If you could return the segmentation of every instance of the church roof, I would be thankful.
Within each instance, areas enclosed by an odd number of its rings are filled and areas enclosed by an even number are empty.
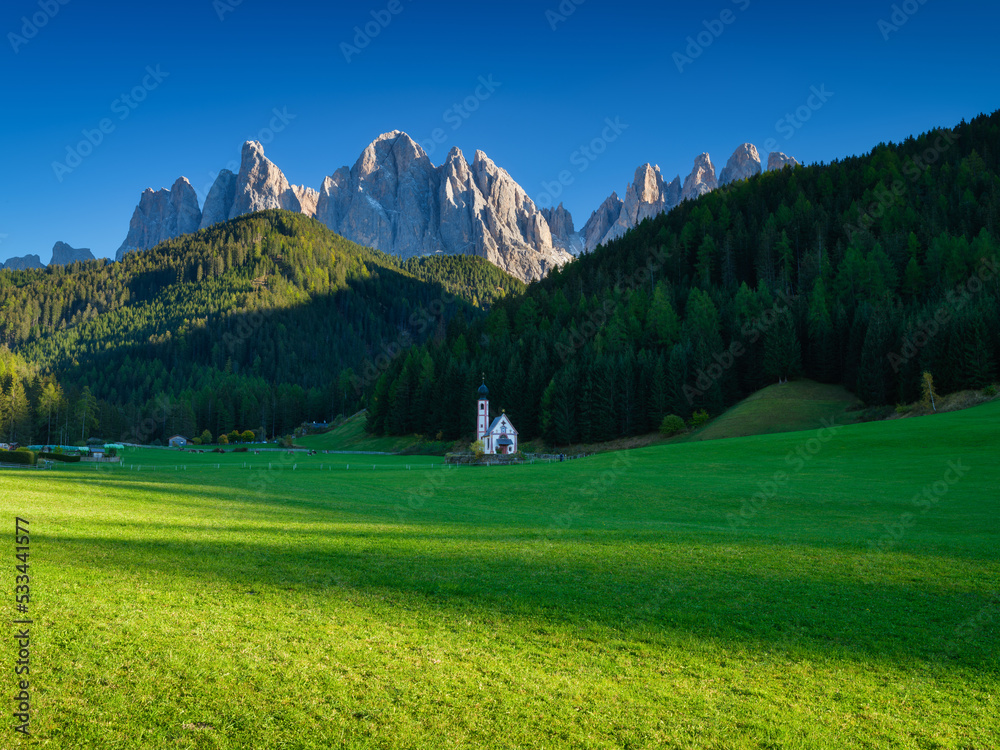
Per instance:
[[[485,384],[485,382],[478,388],[478,394],[479,398],[484,398],[489,396],[489,390]]]
[[[487,430],[487,434],[492,434],[502,419],[507,415],[503,414],[495,418]],[[519,434],[513,425],[509,418],[507,420],[511,430],[515,434]]]

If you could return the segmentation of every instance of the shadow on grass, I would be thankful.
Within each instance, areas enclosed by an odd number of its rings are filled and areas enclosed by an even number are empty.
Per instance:
[[[258,528],[241,538],[241,528],[211,529],[213,535],[229,533],[227,540],[201,538],[188,527],[176,527],[169,539],[51,537],[46,540],[49,556],[114,575],[152,573],[257,590],[290,591],[316,597],[352,596],[363,606],[368,599],[400,607],[400,612],[423,608],[437,613],[444,622],[468,616],[521,618],[535,624],[606,628],[619,637],[688,642],[686,636],[712,641],[734,650],[779,650],[798,657],[886,661],[905,664],[936,662],[986,673],[1000,673],[1000,640],[995,627],[987,627],[945,655],[944,645],[962,622],[988,609],[1000,610],[1000,599],[974,592],[933,589],[920,583],[876,582],[790,574],[788,567],[761,565],[767,554],[761,549],[743,550],[756,564],[727,564],[725,549],[708,547],[705,554],[684,556],[682,545],[659,545],[652,556],[634,538],[612,533],[565,540],[537,554],[527,554],[523,539],[497,538],[484,529],[408,535],[378,532],[303,534],[280,528]],[[170,525],[156,525],[157,537]],[[605,559],[601,551],[618,551]]]

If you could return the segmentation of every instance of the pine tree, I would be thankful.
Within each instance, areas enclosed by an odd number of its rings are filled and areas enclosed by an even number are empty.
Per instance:
[[[39,418],[44,420],[44,424],[46,429],[46,443],[51,444],[53,422],[58,423],[58,415],[63,395],[61,387],[56,383],[50,381],[44,385],[40,394],[38,412]]]
[[[836,382],[833,325],[826,300],[826,287],[821,277],[815,281],[809,300],[807,325],[808,335],[808,368],[816,379],[822,382]]]
[[[890,394],[895,392],[894,384],[888,358],[891,340],[891,333],[888,318],[884,310],[878,308],[871,317],[865,337],[858,371],[857,394],[867,405],[876,406],[886,404]]]
[[[33,438],[32,423],[33,411],[23,384],[21,380],[15,376],[11,384],[9,405],[9,436],[11,440],[22,444],[29,443]]]
[[[98,409],[97,400],[91,392],[89,386],[85,386],[77,402],[77,411],[76,415],[80,425],[80,440],[85,441],[92,430],[97,429],[99,425],[98,418]]]
[[[666,283],[662,282],[656,287],[650,309],[648,320],[648,328],[653,344],[658,347],[669,348],[678,340],[680,331],[680,320],[670,300],[670,294]]]

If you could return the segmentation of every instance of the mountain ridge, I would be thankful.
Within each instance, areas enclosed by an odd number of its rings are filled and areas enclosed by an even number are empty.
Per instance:
[[[645,219],[670,210],[684,200],[695,199],[730,182],[760,174],[760,157],[752,143],[739,147],[718,179],[708,153],[698,156],[689,177],[665,182],[657,166],[647,163],[638,168],[621,201],[613,191],[578,232],[566,207],[539,208],[510,174],[478,149],[470,163],[459,148],[452,148],[441,165],[435,166],[424,149],[403,131],[395,130],[378,135],[363,151],[352,167],[342,166],[324,178],[319,189],[291,185],[279,167],[268,159],[258,141],[246,141],[242,147],[239,173],[221,169],[201,208],[187,178],[179,178],[170,189],[144,190],[116,259],[128,252],[154,246],[157,242],[256,211],[277,208],[310,215],[348,239],[405,258],[434,254],[473,254],[484,258],[524,281],[536,281],[581,253],[618,238]],[[773,168],[796,162],[780,153]]]

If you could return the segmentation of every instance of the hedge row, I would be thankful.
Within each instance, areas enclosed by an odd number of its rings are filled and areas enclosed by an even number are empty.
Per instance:
[[[32,466],[36,464],[37,458],[36,453],[29,451],[0,451],[0,463],[19,464]]]
[[[38,458],[64,462],[68,463],[81,461],[81,456],[77,455],[71,455],[52,453],[47,453],[43,452],[38,454]]]

